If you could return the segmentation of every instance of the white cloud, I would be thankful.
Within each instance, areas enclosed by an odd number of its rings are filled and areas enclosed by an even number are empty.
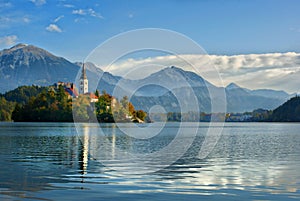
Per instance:
[[[63,18],[64,18],[64,15],[62,15],[54,19],[54,21],[55,23],[59,21]]]
[[[23,22],[28,23],[30,22],[30,18],[26,16],[24,17],[23,18]]]
[[[299,83],[300,85],[299,77],[295,76],[300,74],[300,53],[290,52],[285,53],[252,54],[242,55],[234,55],[230,56],[224,55],[171,55],[154,57],[142,59],[129,59],[120,61],[106,68],[109,71],[117,75],[124,75],[133,69],[138,69],[139,67],[143,70],[137,70],[138,74],[131,74],[132,78],[139,78],[144,77],[161,69],[168,66],[177,66],[187,70],[196,72],[209,81],[216,85],[221,86],[221,83],[217,75],[217,70],[223,81],[224,85],[234,82],[244,87],[252,89],[263,88],[268,88],[284,90],[290,92],[300,91]],[[152,66],[161,66],[156,68]],[[99,66],[104,66],[102,65],[98,63]]]
[[[52,32],[58,32],[59,33],[63,31],[55,24],[50,24],[47,28],[46,26],[46,30]]]
[[[40,6],[46,4],[46,0],[29,0],[37,6]]]
[[[86,15],[98,18],[103,19],[103,16],[102,15],[98,13],[94,10],[90,8],[88,9],[77,9],[72,11],[72,14],[84,16],[86,16]]]
[[[67,8],[74,8],[75,6],[71,4],[64,4],[63,6]]]
[[[92,8],[88,9],[88,12],[90,16],[95,17],[102,19],[103,19],[103,16],[92,9],[90,9]]]
[[[85,10],[81,9],[77,9],[79,10],[74,10],[73,9],[72,14],[82,15],[86,15],[86,14]]]
[[[0,37],[0,46],[11,46],[15,44],[18,39],[19,38],[15,35],[10,35],[8,36]]]

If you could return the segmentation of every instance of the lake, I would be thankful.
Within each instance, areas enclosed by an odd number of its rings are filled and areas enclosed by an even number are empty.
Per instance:
[[[225,123],[221,136],[210,134],[215,137],[209,138],[208,129],[221,126],[204,123],[167,123],[163,125],[158,123],[137,125],[129,124],[82,124],[62,123],[0,123],[0,200],[185,200],[300,200],[300,124],[286,123]],[[209,145],[204,151],[210,150],[202,157],[198,156],[207,140]]]

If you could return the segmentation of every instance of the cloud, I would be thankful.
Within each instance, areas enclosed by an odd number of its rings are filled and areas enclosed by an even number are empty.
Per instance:
[[[86,14],[85,10],[81,9],[77,9],[79,10],[74,10],[73,9],[72,14],[82,15],[86,15]]]
[[[46,30],[50,32],[58,32],[59,33],[63,31],[55,24],[50,24],[47,28],[46,26]]]
[[[10,22],[14,21],[10,18],[5,16],[0,16],[0,22],[1,24]]]
[[[0,2],[0,8],[8,8],[12,7],[12,3],[8,2],[3,3],[5,2]]]
[[[30,22],[30,18],[26,16],[23,17],[23,22],[28,23]]]
[[[19,38],[15,35],[10,35],[8,36],[0,37],[0,46],[10,46],[15,44],[18,39]]]
[[[63,6],[67,8],[74,8],[75,6],[71,4],[64,4]]]
[[[135,16],[131,13],[129,13],[128,16],[128,18],[133,18]]]
[[[300,75],[300,53],[290,52],[285,53],[252,54],[242,55],[234,55],[230,56],[226,55],[171,55],[152,57],[141,59],[130,59],[118,61],[105,69],[117,75],[124,75],[133,69],[141,68],[136,75],[134,74],[128,78],[135,79],[144,77],[159,70],[168,66],[177,66],[187,70],[196,72],[209,81],[214,84],[220,86],[222,85],[218,77],[219,74],[222,79],[224,85],[234,82],[244,87],[252,89],[263,88],[268,88],[284,90],[290,92],[300,91],[299,83],[299,77],[295,75]],[[105,66],[100,64],[92,60],[99,66]],[[281,83],[286,82],[285,85]],[[154,66],[158,66],[155,69]]]
[[[46,4],[46,0],[29,0],[37,6],[40,6]]]
[[[72,14],[84,16],[89,16],[98,18],[103,19],[103,16],[92,9],[90,8],[88,9],[77,9],[72,11]]]
[[[88,12],[90,16],[95,17],[102,19],[103,19],[103,16],[92,9],[90,9],[92,8],[88,9]]]
[[[62,15],[60,16],[55,19],[54,20],[55,24],[56,23],[59,21],[63,18],[64,18],[64,15]]]
[[[26,24],[26,25],[31,22],[31,19],[26,15],[27,16],[22,16],[11,14],[10,15],[6,15],[0,16],[0,28],[7,28],[18,27]]]

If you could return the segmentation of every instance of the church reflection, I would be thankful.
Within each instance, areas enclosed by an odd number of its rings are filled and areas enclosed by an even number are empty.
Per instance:
[[[83,129],[83,136],[79,138],[79,143],[78,158],[79,168],[81,172],[82,175],[86,174],[87,172],[88,163],[89,159],[89,128],[88,126],[84,126]]]
[[[113,168],[120,165],[126,157],[128,160],[128,153],[131,153],[134,149],[134,144],[132,138],[122,133],[118,128],[116,124],[103,125],[103,124],[100,125],[96,123],[87,123],[78,125],[78,129],[77,152],[77,161],[79,173],[82,175],[85,175],[91,171],[89,167],[93,168],[93,171],[97,171],[95,168],[95,164],[99,171],[103,171],[111,169],[115,169]],[[93,165],[90,164],[93,163]]]

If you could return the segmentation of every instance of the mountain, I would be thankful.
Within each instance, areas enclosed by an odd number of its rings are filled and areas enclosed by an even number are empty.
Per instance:
[[[270,98],[281,99],[285,99],[290,96],[289,94],[284,91],[273,90],[269,89],[261,89],[251,90],[244,88],[241,87],[234,83],[229,83],[231,84],[227,85],[225,89],[228,91],[239,91],[242,93],[248,93],[254,96],[260,96]],[[293,93],[292,97],[294,95]]]
[[[208,82],[198,75],[192,72],[186,71],[176,67],[169,67],[157,72],[142,80],[136,81],[141,84],[150,83],[157,83],[157,85],[170,86],[169,90],[165,89],[161,89],[159,93],[153,95],[153,91],[149,97],[147,94],[146,86],[137,92],[132,101],[135,106],[146,111],[148,111],[152,106],[161,105],[167,111],[180,112],[179,104],[177,100],[185,96],[184,101],[193,98],[188,96],[187,90],[191,87],[198,101],[200,111],[211,112],[211,99],[210,95],[217,95],[217,97],[212,97],[217,105],[222,103],[222,101],[218,94],[221,94],[224,89],[226,94],[227,110],[229,112],[239,112],[252,111],[257,108],[274,109],[284,102],[289,98],[289,94],[282,91],[259,89],[261,90],[251,90],[243,88],[233,83],[229,84],[225,89],[217,87]],[[183,84],[180,80],[184,80]],[[213,110],[218,112],[218,109]]]
[[[37,47],[30,45],[23,44],[19,44],[9,49],[5,49],[0,52],[0,92],[11,90],[21,85],[43,85],[43,86],[52,84],[58,81],[72,81],[75,77],[79,67],[72,63],[61,57],[55,56],[47,51]]]
[[[22,44],[18,44],[11,48],[0,51],[0,92],[5,92],[16,88],[23,85],[35,85],[46,86],[51,85],[59,81],[68,82],[74,82],[81,71],[82,63],[79,62],[73,63],[61,57],[56,56],[43,49],[30,45]],[[107,92],[111,93],[120,78],[103,71],[91,63],[86,63],[87,73],[89,80],[89,89],[96,89],[98,82],[98,78],[102,77],[99,83],[99,88],[101,91],[105,89]]]
[[[89,91],[95,91],[97,88],[100,92],[104,90],[109,93],[112,94],[113,91],[115,87],[121,78],[122,77],[116,76],[115,76],[107,72],[105,72],[98,67],[94,64],[90,62],[86,62],[85,65],[87,75],[89,82]],[[82,67],[83,63],[81,62],[77,62],[75,63],[78,67]],[[79,86],[79,83],[76,83],[77,86]],[[78,76],[80,76],[79,73]],[[78,80],[80,79],[75,79]]]
[[[211,84],[195,73],[194,72],[184,71],[183,69],[173,66],[162,69],[161,71],[152,74],[144,79],[139,80],[135,81],[134,85],[142,86],[146,86],[141,88],[137,91],[137,95],[142,96],[160,96],[175,88],[194,87],[201,87],[212,86],[212,84]]]
[[[193,72],[185,71],[183,69],[173,66],[167,67],[155,73],[154,73],[143,79],[134,81],[135,86],[143,86],[137,90],[132,98],[132,102],[138,109],[142,109],[148,111],[152,106],[159,105],[163,107],[167,112],[182,112],[182,108],[186,112],[195,110],[195,103],[197,103],[201,111],[210,111],[211,106],[209,93],[207,87],[208,86],[212,88],[217,88],[207,81],[200,76]]]
[[[229,90],[240,89],[241,87],[234,83],[231,83],[225,87],[228,91]]]
[[[231,112],[239,112],[252,111],[254,106],[257,110],[257,108],[261,108],[269,110],[273,109],[277,107],[281,104],[285,102],[290,96],[290,95],[283,91],[279,91],[267,89],[250,90],[245,88],[243,88],[233,83],[231,83],[225,88],[227,99],[227,110]]]
[[[221,103],[220,93],[226,92],[227,112],[239,112],[252,111],[257,108],[274,109],[286,101],[291,96],[283,91],[267,90],[268,89],[251,90],[240,87],[233,83],[224,88],[214,86],[196,73],[187,71],[175,66],[167,67],[144,78],[139,80],[130,80],[104,72],[98,67],[91,63],[85,63],[87,74],[89,81],[89,90],[94,91],[97,89],[106,91],[120,98],[125,95],[131,97],[131,102],[135,105],[136,109],[141,109],[147,111],[152,107],[156,105],[162,106],[168,112],[180,112],[180,105],[187,110],[195,111],[195,106],[194,101],[196,101],[201,111],[207,112],[211,111],[211,97],[217,103]],[[11,48],[0,51],[0,93],[11,90],[21,85],[39,85],[43,86],[50,85],[59,81],[72,82],[79,79],[82,63],[73,63],[61,57],[56,56],[43,49],[31,45],[19,44]],[[113,94],[114,90],[118,93]],[[215,96],[210,97],[213,93]]]
[[[265,97],[269,97],[267,98],[273,97],[271,98],[285,99],[290,96],[289,94],[284,91],[280,91],[267,89],[260,89],[256,90],[252,90],[251,93],[253,95],[255,95]]]

